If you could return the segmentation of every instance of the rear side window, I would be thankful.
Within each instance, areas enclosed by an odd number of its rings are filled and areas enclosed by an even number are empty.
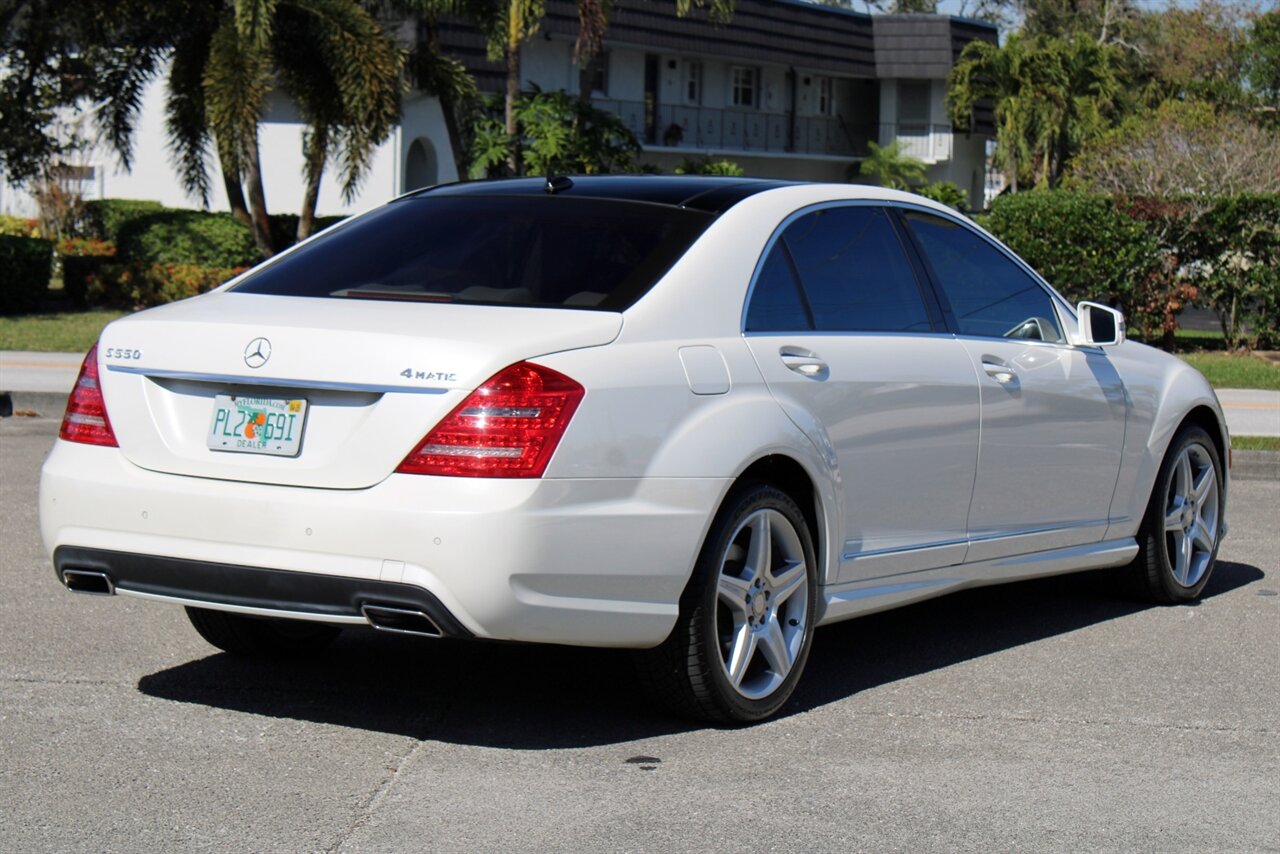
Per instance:
[[[987,337],[1001,337],[1064,342],[1049,293],[1010,258],[974,231],[937,216],[911,212],[905,216],[954,315],[960,334]]]
[[[928,332],[932,329],[916,277],[886,211],[875,206],[845,206],[819,210],[796,219],[779,237],[764,264],[748,314],[748,331],[812,328],[821,331]],[[793,269],[799,280],[801,297],[792,296],[786,285]],[[812,326],[806,316],[805,308],[811,313]],[[775,325],[764,326],[766,317]]]
[[[394,202],[308,245],[253,274],[233,289],[238,292],[291,296],[494,304],[622,310],[633,304],[669,269],[713,218],[708,214],[663,205],[561,197],[435,197],[428,194]]]

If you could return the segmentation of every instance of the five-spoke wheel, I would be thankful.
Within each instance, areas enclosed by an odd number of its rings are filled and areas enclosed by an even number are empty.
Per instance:
[[[1202,428],[1188,424],[1173,439],[1158,475],[1139,537],[1140,550],[1132,565],[1132,577],[1142,595],[1157,601],[1169,603],[1189,601],[1199,596],[1208,580],[1216,558],[1224,506],[1220,459],[1213,440]]]
[[[812,640],[816,602],[816,563],[808,522],[793,498],[773,486],[746,482],[731,492],[715,518],[681,602],[677,624],[664,644],[640,657],[641,671],[661,699],[678,712],[721,722],[744,722],[764,719],[779,709],[790,696],[806,662]]]

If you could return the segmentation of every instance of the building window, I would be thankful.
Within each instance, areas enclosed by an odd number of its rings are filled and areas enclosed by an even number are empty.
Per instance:
[[[608,90],[608,73],[610,61],[610,55],[609,51],[603,51],[592,60],[591,75],[591,95],[607,96]]]
[[[759,71],[753,67],[733,66],[731,70],[731,104],[736,107],[754,107],[758,103]]]
[[[833,115],[835,111],[834,108],[834,80],[829,77],[819,77],[816,79],[817,85],[817,113],[824,116]]]
[[[685,103],[692,105],[700,105],[702,101],[703,71],[703,63],[696,61],[684,61]]]
[[[929,126],[931,87],[930,80],[899,80],[897,85],[898,89],[897,107],[898,113],[898,122],[902,130],[908,132],[927,132]]]

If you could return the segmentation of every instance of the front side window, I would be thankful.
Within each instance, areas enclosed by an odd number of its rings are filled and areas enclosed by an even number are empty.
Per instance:
[[[801,216],[784,230],[763,266],[748,313],[747,331],[796,329],[807,327],[777,325],[810,322],[817,331],[848,332],[930,332],[932,328],[916,278],[886,210],[872,206],[846,206],[824,209]],[[798,276],[799,296],[789,285]]]
[[[1010,258],[973,230],[941,217],[911,211],[906,217],[937,282],[955,317],[959,333],[964,335],[1029,339],[1062,343],[1064,340],[1049,293]]]
[[[732,85],[731,99],[733,106],[744,107],[752,107],[756,105],[757,101],[758,82],[759,76],[758,71],[755,67],[733,66],[731,79]]]

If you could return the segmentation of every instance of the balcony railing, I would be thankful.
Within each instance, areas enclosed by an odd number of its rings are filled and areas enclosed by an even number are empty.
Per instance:
[[[902,154],[927,162],[937,162],[951,159],[953,138],[951,125],[938,125],[907,123],[881,125],[880,145],[885,145],[897,140]]]
[[[669,105],[650,107],[645,102],[610,99],[592,99],[596,107],[616,114],[644,145],[707,151],[729,151],[766,154],[787,153],[845,157],[862,157],[868,153],[867,142],[874,140],[883,145],[899,139],[904,154],[930,162],[950,159],[952,149],[951,129],[948,125],[879,124],[852,121],[841,116],[795,116],[740,109]],[[794,120],[794,139],[790,130]]]

